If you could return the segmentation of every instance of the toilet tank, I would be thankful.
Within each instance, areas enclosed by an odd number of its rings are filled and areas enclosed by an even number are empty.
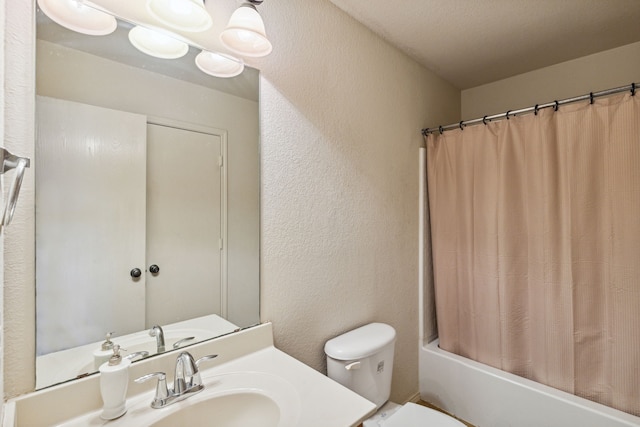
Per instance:
[[[379,409],[389,398],[391,385],[396,331],[389,325],[381,323],[371,323],[336,337],[326,342],[324,349],[327,356],[327,373],[329,377],[376,404]]]

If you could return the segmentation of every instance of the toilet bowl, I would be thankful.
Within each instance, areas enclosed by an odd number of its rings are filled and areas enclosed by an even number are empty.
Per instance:
[[[394,347],[396,334],[394,329],[389,325],[381,323],[371,323],[338,336],[326,342],[324,349],[327,357],[327,375],[331,378],[374,403],[379,409],[388,401],[390,394],[394,353]],[[387,418],[375,423],[380,426],[389,427],[464,427],[464,424],[445,414],[432,409],[411,403],[407,403]]]

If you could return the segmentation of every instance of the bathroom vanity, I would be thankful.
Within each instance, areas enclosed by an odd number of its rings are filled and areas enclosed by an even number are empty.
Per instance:
[[[150,405],[155,393],[154,381],[137,384],[134,379],[152,372],[167,372],[167,382],[172,383],[176,357],[176,352],[163,354],[133,364],[130,369],[127,412],[117,420],[107,421],[100,419],[102,403],[99,390],[100,374],[48,388],[11,400],[7,403],[2,427],[39,427],[56,426],[65,427],[96,426],[127,427],[185,425],[198,426],[198,419],[213,417],[223,426],[243,425],[259,419],[261,426],[278,427],[340,427],[357,426],[375,411],[374,404],[274,347],[271,323],[267,323],[246,330],[190,346],[186,349],[196,358],[217,353],[217,358],[204,362],[200,372],[205,387],[203,391],[177,403],[160,409],[152,409]]]

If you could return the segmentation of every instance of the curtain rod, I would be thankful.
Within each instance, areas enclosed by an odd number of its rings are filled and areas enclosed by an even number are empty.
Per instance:
[[[533,112],[536,116],[539,110],[552,107],[557,111],[559,106],[581,101],[588,100],[592,103],[595,98],[607,96],[627,91],[631,91],[632,96],[635,96],[636,89],[640,87],[640,84],[633,83],[629,85],[597,92],[592,92],[585,95],[569,98],[563,100],[550,102],[545,104],[536,104],[535,106],[516,110],[510,110],[506,112],[475,119],[463,121],[453,124],[431,128],[426,128],[422,129],[422,135],[425,137],[430,134],[438,132],[441,134],[445,131],[456,129],[462,129],[467,126],[479,124],[486,124],[491,121],[507,118],[514,116]]]

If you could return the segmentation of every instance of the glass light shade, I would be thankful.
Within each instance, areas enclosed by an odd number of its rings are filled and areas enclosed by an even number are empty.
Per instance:
[[[41,10],[51,19],[58,24],[74,31],[89,35],[106,35],[112,33],[117,27],[117,21],[113,16],[85,5],[81,0],[38,0],[38,4]]]
[[[128,37],[133,46],[142,52],[151,56],[164,59],[174,59],[182,57],[188,52],[189,46],[185,43],[170,37],[159,32],[142,27],[136,26],[130,30]]]
[[[190,32],[199,32],[204,31],[211,27],[213,20],[205,8],[203,0],[147,0],[147,8],[151,15],[159,21],[173,29]]]
[[[253,5],[249,4],[244,4],[237,9],[232,15],[226,28],[220,35],[220,39],[223,45],[232,52],[241,55],[249,57],[260,57],[268,55],[272,50],[272,46],[267,38],[263,21],[259,14]]]
[[[195,63],[200,70],[205,73],[216,77],[229,78],[241,74],[244,69],[244,63],[243,61],[221,53],[206,51],[204,50],[196,56]]]

